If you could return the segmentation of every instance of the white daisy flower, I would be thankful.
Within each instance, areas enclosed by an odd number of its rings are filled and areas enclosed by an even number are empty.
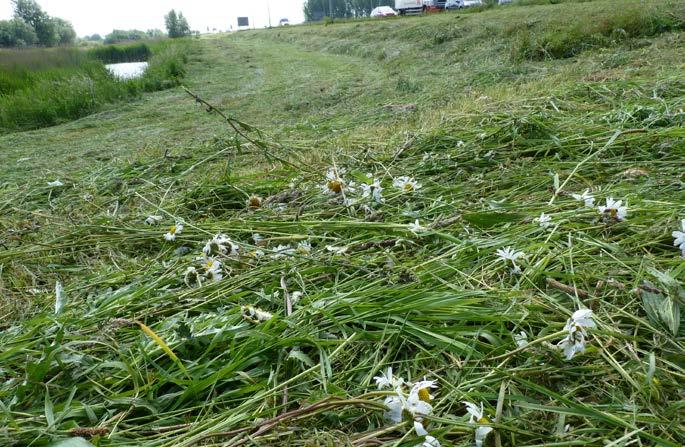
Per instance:
[[[221,262],[213,258],[209,258],[205,260],[204,266],[206,274],[208,279],[214,281],[219,281],[223,279],[223,275],[221,271]]]
[[[564,327],[564,331],[568,331],[566,337],[560,341],[557,345],[563,350],[567,360],[571,360],[576,353],[582,353],[585,349],[585,340],[587,336],[587,329],[596,327],[593,318],[593,312],[589,309],[580,309],[573,314]]]
[[[456,145],[457,148],[461,148],[465,146],[465,142],[461,140],[459,140]]]
[[[470,415],[469,423],[473,424],[475,423],[479,424],[475,432],[475,437],[476,447],[482,447],[484,442],[491,431],[493,431],[493,428],[489,426],[490,420],[485,416],[482,401],[480,407],[470,402],[463,402],[466,406],[467,411]]]
[[[615,201],[610,197],[606,199],[606,206],[598,206],[598,211],[604,215],[608,214],[612,219],[620,221],[625,219],[627,215],[627,206],[622,206],[622,200]]]
[[[402,422],[402,415],[404,407],[404,401],[400,397],[396,395],[392,395],[385,398],[384,403],[388,410],[384,413],[384,418],[389,421],[395,424]]]
[[[344,192],[354,192],[353,183],[347,183],[343,177],[346,172],[344,168],[334,168],[332,167],[328,169],[326,176],[326,181],[322,188],[324,192],[328,194],[340,194]]]
[[[577,200],[584,201],[584,203],[585,207],[589,208],[593,208],[594,206],[595,200],[589,189],[587,189],[581,194],[571,194],[574,199]]]
[[[54,181],[49,182],[46,184],[50,187],[59,187],[64,186],[63,182],[59,181],[61,180],[56,180]]]
[[[308,240],[304,240],[299,242],[296,248],[296,251],[298,254],[305,255],[311,254],[312,248],[311,244]]]
[[[421,381],[413,385],[405,404],[405,410],[409,412],[412,418],[420,420],[424,417],[430,415],[432,412],[432,407],[429,402],[432,398],[429,391],[430,388],[436,388],[435,381]]]
[[[385,202],[382,196],[383,187],[381,185],[379,180],[373,179],[372,184],[361,184],[360,187],[362,191],[362,199],[371,199],[376,202],[379,203]]]
[[[170,227],[168,232],[164,235],[164,239],[168,241],[174,241],[176,240],[176,236],[182,233],[184,227],[182,223],[177,223],[175,224]]]
[[[221,233],[218,233],[206,243],[202,250],[204,255],[208,257],[216,255],[220,255],[237,256],[239,253],[240,247],[226,235]]]
[[[375,380],[379,390],[385,388],[391,388],[396,389],[404,384],[404,380],[401,378],[396,378],[393,374],[392,367],[388,367],[386,371],[382,372],[380,376],[375,376],[373,379]]]
[[[673,231],[672,236],[674,239],[673,245],[678,248],[682,251],[682,255],[685,259],[685,218],[681,222],[681,227],[682,231]]]
[[[242,314],[245,319],[255,322],[260,322],[267,321],[273,318],[273,315],[270,313],[254,307],[249,305],[245,305],[241,307]]]
[[[416,235],[418,235],[427,231],[428,230],[427,228],[420,225],[418,219],[416,219],[415,222],[408,224],[407,229]]]
[[[534,221],[538,223],[540,227],[545,228],[549,227],[551,224],[552,219],[551,216],[547,215],[543,212],[542,212],[539,217],[535,218]]]
[[[528,342],[527,340],[527,336],[526,332],[522,331],[521,332],[517,334],[513,334],[513,338],[518,347],[521,348],[527,346]]]
[[[337,255],[341,255],[347,252],[348,248],[349,247],[338,247],[330,245],[326,245],[326,250],[332,253]]]
[[[160,223],[163,219],[163,217],[158,215],[150,215],[145,219],[145,223],[148,225],[155,225]]]
[[[521,274],[521,269],[516,263],[518,258],[525,257],[525,253],[521,251],[517,251],[509,247],[504,247],[506,248],[496,250],[496,254],[503,262],[512,262],[512,273],[517,274]]]
[[[406,176],[402,176],[397,178],[393,182],[393,186],[400,190],[404,192],[413,192],[421,188],[422,185],[415,181],[414,178]]]

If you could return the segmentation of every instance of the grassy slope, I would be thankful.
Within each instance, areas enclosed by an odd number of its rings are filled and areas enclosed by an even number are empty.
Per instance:
[[[0,137],[4,168],[0,173],[1,315],[5,322],[0,360],[3,442],[42,444],[74,427],[105,427],[112,433],[100,445],[187,445],[207,434],[235,429],[329,396],[377,400],[371,378],[388,365],[412,380],[424,375],[440,380],[431,431],[447,445],[469,445],[473,437],[461,401],[484,401],[491,420],[503,388],[503,417],[499,431],[504,445],[602,445],[603,440],[640,437],[643,443],[682,444],[683,333],[673,335],[630,290],[648,279],[664,290],[655,271],[667,271],[682,282],[683,264],[669,237],[685,214],[682,170],[685,39],[678,33],[630,40],[564,60],[512,63],[510,30],[525,22],[544,30],[611,14],[616,1],[532,7],[328,26],[308,26],[204,38],[189,67],[188,87],[243,120],[258,125],[284,144],[273,153],[290,158],[300,169],[268,163],[248,145],[243,155],[231,150],[182,176],[188,168],[232,144],[224,124],[195,106],[179,89],[146,95],[142,100],[58,127]],[[309,419],[286,422],[273,438],[260,438],[255,444],[369,445],[378,440],[394,442],[408,429],[380,433],[381,413],[350,404]],[[250,253],[253,231],[271,238],[268,247],[310,237],[315,251],[308,257],[225,260],[227,279],[190,290],[180,278],[209,236],[224,230]],[[558,331],[580,300],[595,310],[599,323],[586,353],[568,362],[544,342],[503,362],[492,358],[515,349],[511,333],[526,330],[530,341]],[[321,196],[318,186],[332,159],[361,181],[368,171],[382,179],[387,199],[370,218]],[[593,186],[599,200],[609,195],[629,201],[628,221],[610,225],[567,195]],[[244,210],[245,192],[268,196],[288,189],[292,178],[302,195],[283,209]],[[163,229],[141,225],[151,213],[186,219],[186,230],[175,245],[162,242]],[[186,367],[191,380],[141,331],[113,318],[143,320],[171,346]],[[527,252],[523,275],[513,277],[493,254],[505,245]],[[282,275],[291,290],[306,290],[293,315],[285,317],[282,300],[256,294],[280,291]],[[240,317],[241,304],[253,304],[277,314],[275,321],[256,326]],[[326,244],[351,246],[396,238],[401,242],[336,257],[324,250]],[[409,198],[391,190],[392,176],[413,175],[425,186]],[[55,280],[64,282],[69,302],[62,316],[51,316]],[[405,230],[408,222],[438,223],[452,217],[448,225],[420,238]],[[593,293],[582,300],[547,286],[548,277]],[[554,227],[543,231],[530,221],[543,211],[554,216]],[[554,173],[570,181],[550,206]],[[619,130],[634,129],[584,163]],[[649,353],[656,355],[656,381],[647,381]],[[414,111],[398,112],[383,106],[416,104]],[[53,191],[45,183],[59,177],[67,186]],[[676,13],[678,5],[649,2]],[[629,176],[628,168],[641,168],[647,175]],[[625,287],[596,287],[610,279]],[[174,254],[178,246],[190,247],[189,255]],[[153,430],[190,423],[158,434]]]

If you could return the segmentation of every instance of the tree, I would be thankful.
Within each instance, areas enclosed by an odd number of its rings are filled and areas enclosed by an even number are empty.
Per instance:
[[[54,23],[56,30],[59,37],[59,45],[73,45],[76,39],[76,33],[72,25],[68,22],[60,18],[52,18],[52,22]]]
[[[11,20],[0,21],[0,47],[25,47],[37,44],[38,38],[33,28],[21,19],[16,18]]]
[[[49,47],[59,45],[69,45],[75,42],[76,34],[71,24],[63,19],[50,17],[47,13],[45,13],[35,0],[12,0],[14,4],[14,12],[15,20],[19,19],[32,28],[36,35],[38,44]]]
[[[165,17],[165,23],[167,30],[168,36],[171,38],[175,38],[182,37],[190,35],[190,28],[186,19],[181,12],[177,14],[173,8]]]

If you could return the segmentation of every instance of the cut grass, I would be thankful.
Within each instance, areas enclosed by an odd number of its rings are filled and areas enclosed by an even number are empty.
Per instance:
[[[614,441],[647,445],[682,445],[683,329],[671,330],[669,316],[647,304],[683,301],[675,284],[682,284],[685,266],[670,236],[685,216],[682,166],[683,136],[682,34],[675,33],[649,38],[650,47],[624,45],[590,50],[570,60],[510,62],[510,45],[497,34],[481,42],[476,36],[524,13],[522,8],[497,8],[458,19],[449,15],[243,33],[201,40],[187,67],[189,88],[244,121],[259,124],[276,142],[269,150],[301,168],[265,161],[260,151],[243,141],[238,151],[233,134],[179,89],[146,95],[136,103],[50,129],[0,137],[0,146],[11,169],[0,172],[1,292],[5,322],[1,336],[0,444],[41,445],[67,437],[73,428],[106,430],[91,441],[102,446],[255,445],[417,445],[409,424],[389,430],[378,404],[385,397],[371,379],[389,366],[403,378],[439,380],[427,429],[445,445],[473,445],[473,434],[462,401],[482,402],[502,445],[600,445]],[[323,177],[333,162],[359,184],[371,173],[384,185],[385,203],[349,209],[322,192]],[[195,265],[206,240],[222,231],[241,244],[241,259],[223,258],[225,279],[191,289],[182,280],[187,267]],[[586,351],[567,362],[554,344],[569,315],[581,305],[594,309],[598,328],[590,332]],[[610,222],[569,195],[591,187],[599,202],[610,196],[629,202],[629,215],[625,222]],[[463,54],[451,39],[435,45],[429,38],[463,19],[463,41],[479,43]],[[507,245],[527,253],[520,275],[513,275],[494,253]],[[284,203],[247,211],[248,195],[272,196],[289,190]],[[276,247],[311,240],[313,253],[273,258]],[[392,188],[393,177],[412,175],[424,186],[408,196]],[[242,304],[273,312],[273,320],[256,324],[242,317]],[[532,8],[526,13],[552,22],[570,4]],[[54,283],[63,282],[68,303],[61,315],[54,315]],[[187,224],[175,243],[164,242],[163,235],[177,218]],[[290,292],[306,292],[287,316],[283,286]],[[512,334],[525,331],[531,346],[518,352]],[[591,2],[586,13],[615,9],[615,2]],[[543,211],[554,219],[547,230],[532,221]],[[141,223],[151,213],[165,216],[163,227]],[[416,220],[431,230],[415,236],[406,226]],[[415,41],[404,37],[397,25],[429,37]],[[655,298],[645,293],[645,280],[664,293]],[[343,256],[331,254],[326,245],[350,247]],[[50,189],[45,182],[60,178],[66,187]],[[251,234],[261,233],[267,245],[256,247]],[[341,40],[354,44],[344,56]],[[377,42],[387,36],[382,57]]]

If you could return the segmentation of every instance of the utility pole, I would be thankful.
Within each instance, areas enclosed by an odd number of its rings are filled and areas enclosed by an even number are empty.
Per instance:
[[[270,7],[269,0],[266,0],[267,11],[268,15],[268,20],[269,28],[273,27],[272,26],[271,21]]]

